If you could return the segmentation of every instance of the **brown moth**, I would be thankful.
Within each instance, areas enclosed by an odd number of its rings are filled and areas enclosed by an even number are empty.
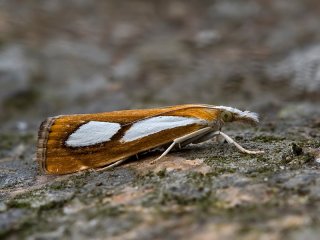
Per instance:
[[[42,169],[48,174],[64,174],[76,172],[87,169],[99,169],[112,167],[121,163],[130,157],[146,151],[168,146],[158,159],[166,155],[175,145],[182,146],[192,143],[200,143],[219,135],[225,138],[227,142],[234,144],[241,152],[252,154],[264,153],[261,151],[251,151],[245,149],[220,130],[226,122],[242,122],[252,124],[258,123],[258,115],[252,112],[239,110],[231,107],[196,104],[188,104],[168,107],[138,110],[126,110],[92,114],[80,114],[51,117],[44,121],[40,127],[37,147],[37,159]]]

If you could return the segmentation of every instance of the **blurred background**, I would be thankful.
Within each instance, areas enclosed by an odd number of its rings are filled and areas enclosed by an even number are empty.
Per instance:
[[[94,0],[0,0],[0,239],[17,239],[127,239],[215,239],[305,239],[318,240],[320,235],[320,179],[319,175],[320,159],[320,0],[314,0]],[[170,155],[166,161],[149,164],[153,157],[129,163],[129,167],[120,167],[110,171],[92,171],[63,176],[49,176],[41,173],[35,159],[37,129],[46,117],[63,114],[103,112],[124,109],[147,108],[179,104],[198,103],[231,106],[260,113],[263,123],[255,129],[228,128],[227,132],[246,148],[266,151],[265,155],[253,156],[240,154],[233,146],[206,143]]]
[[[175,0],[135,0],[125,1],[119,0],[97,1],[69,0],[32,1],[2,0],[0,4],[0,122],[2,131],[13,130],[21,131],[36,130],[44,118],[58,114],[99,112],[112,110],[162,106],[186,103],[222,104],[257,111],[265,117],[309,115],[319,110],[320,93],[320,2],[316,0],[260,0],[256,1],[228,0],[179,1]]]

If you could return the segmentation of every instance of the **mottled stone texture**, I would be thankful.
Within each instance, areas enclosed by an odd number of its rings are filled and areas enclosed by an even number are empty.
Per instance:
[[[320,4],[319,0],[199,1],[157,0],[59,1],[22,1],[0,1],[0,239],[220,239],[318,239],[320,235],[320,98]],[[172,105],[182,103],[222,104],[259,112],[262,117],[261,125],[252,129],[241,126],[227,126],[225,131],[247,148],[266,150],[265,155],[253,156],[241,154],[234,147],[224,143],[209,142],[173,152],[161,161],[150,164],[161,152],[154,152],[109,171],[90,171],[64,176],[47,176],[41,173],[34,159],[37,128],[45,117],[59,114],[80,113]]]

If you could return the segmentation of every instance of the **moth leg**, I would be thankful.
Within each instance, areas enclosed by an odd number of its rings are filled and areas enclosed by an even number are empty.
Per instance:
[[[203,134],[203,133],[207,132],[211,130],[211,127],[205,127],[207,128],[200,129],[196,131],[191,133],[178,138],[174,140],[170,146],[166,149],[166,151],[161,154],[158,158],[151,162],[153,163],[158,160],[165,156],[176,144],[179,144],[187,140]]]
[[[239,150],[244,153],[251,154],[260,154],[265,152],[263,151],[258,151],[260,150],[256,151],[248,150],[244,148],[230,137],[226,134],[220,131],[216,132],[219,133],[216,135],[220,135],[223,136],[228,143],[235,145],[238,149]]]
[[[242,152],[249,154],[257,154],[264,153],[264,151],[254,151],[248,150],[244,148],[239,144],[231,138],[231,137],[224,133],[220,131],[216,131],[214,132],[210,132],[204,135],[199,138],[195,139],[192,143],[196,144],[199,143],[209,140],[209,139],[219,135],[223,137],[229,144],[233,144]]]
[[[182,143],[184,145],[191,144],[189,143],[196,144],[201,143],[211,139],[216,136],[220,134],[216,131],[211,131],[209,132],[204,134],[200,136],[194,138]]]
[[[95,169],[95,171],[102,171],[106,170],[111,169],[121,164],[127,160],[128,160],[128,158],[124,158],[126,159],[119,160],[111,164],[104,167]]]
[[[209,139],[205,139],[209,134],[211,137],[210,131],[209,132],[205,132],[202,134],[200,134],[196,136],[186,140],[180,143],[179,146],[180,149],[190,144],[196,144],[210,139],[212,137],[207,138]]]

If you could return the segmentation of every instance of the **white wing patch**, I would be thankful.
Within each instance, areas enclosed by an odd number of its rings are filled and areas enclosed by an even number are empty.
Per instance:
[[[80,147],[91,146],[100,143],[108,141],[118,132],[121,127],[119,123],[103,122],[95,121],[91,121],[81,126],[74,132],[69,136],[66,142],[66,145],[70,147]]]
[[[123,142],[128,142],[136,140],[164,130],[170,129],[178,127],[185,126],[193,124],[200,124],[202,125],[206,123],[206,121],[195,118],[182,117],[174,116],[157,116],[159,117],[155,117],[148,119],[136,122],[132,126],[125,134],[121,140]]]

